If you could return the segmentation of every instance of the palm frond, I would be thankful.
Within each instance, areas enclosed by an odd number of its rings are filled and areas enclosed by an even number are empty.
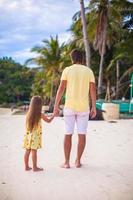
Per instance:
[[[119,81],[119,82],[123,82],[122,81],[126,76],[131,74],[132,72],[133,74],[133,66],[131,67],[124,72],[124,73],[121,77]]]

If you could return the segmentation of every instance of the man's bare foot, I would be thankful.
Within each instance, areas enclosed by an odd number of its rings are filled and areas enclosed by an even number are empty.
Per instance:
[[[37,168],[33,168],[33,171],[36,172],[43,171],[43,168],[35,167]]]
[[[79,168],[83,165],[79,162],[81,161],[76,160],[75,163],[76,168]]]
[[[65,163],[63,164],[59,167],[69,169],[70,167],[70,165]]]
[[[32,168],[28,166],[29,167],[25,167],[26,172],[27,171],[30,171]]]

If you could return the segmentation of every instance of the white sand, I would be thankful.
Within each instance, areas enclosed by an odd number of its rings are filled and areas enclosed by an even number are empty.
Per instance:
[[[0,108],[0,115],[4,115],[5,114],[10,113],[11,109],[7,108]]]
[[[11,114],[6,112],[4,115],[0,115],[0,190],[0,200],[133,200],[133,154],[132,156],[133,148],[133,120],[118,120],[117,123],[111,123],[104,121],[93,121],[89,122],[87,141],[87,145],[82,159],[83,167],[79,169],[74,168],[74,164],[76,153],[77,134],[73,135],[73,145],[71,157],[71,169],[62,169],[58,166],[63,162],[63,143],[64,123],[63,118],[57,118],[50,124],[43,123],[43,141],[44,147],[38,151],[38,158],[40,166],[45,168],[44,172],[33,173],[32,171],[28,172],[24,172],[23,157],[24,151],[21,147],[23,138],[25,117],[24,115],[16,115],[12,116]]]

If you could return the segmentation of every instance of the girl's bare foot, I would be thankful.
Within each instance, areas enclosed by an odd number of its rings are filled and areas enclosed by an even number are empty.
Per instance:
[[[59,167],[69,169],[70,167],[70,165],[65,163],[63,164]]]
[[[83,165],[79,162],[81,161],[76,160],[75,163],[76,168],[79,168]]]
[[[28,166],[28,167],[25,168],[26,171],[28,171],[32,169],[32,168]]]
[[[32,169],[34,170],[32,171],[36,172],[43,171],[43,168],[36,167]]]

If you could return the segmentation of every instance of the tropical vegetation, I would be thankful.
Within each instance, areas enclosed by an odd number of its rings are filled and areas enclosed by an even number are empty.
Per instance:
[[[36,73],[36,69],[31,69],[25,66],[21,65],[10,58],[5,57],[0,59],[0,104],[10,103],[14,103],[28,101],[32,91],[32,86],[34,78]]]
[[[31,51],[36,52],[37,56],[38,57],[29,59],[24,66],[23,66],[8,58],[0,58],[0,103],[4,102],[8,102],[26,100],[30,98],[30,96],[37,94],[41,95],[45,102],[53,101],[59,84],[61,74],[64,68],[72,63],[69,56],[70,52],[74,47],[85,51],[84,41],[88,39],[89,48],[88,52],[90,52],[88,64],[94,72],[96,79],[98,98],[106,99],[108,102],[112,99],[119,99],[123,97],[129,99],[129,92],[130,78],[133,71],[133,52],[132,48],[133,40],[133,3],[127,0],[90,0],[87,7],[84,9],[75,13],[72,19],[72,24],[69,31],[71,31],[72,35],[71,39],[66,43],[60,44],[58,36],[54,37],[50,35],[50,39],[44,39],[41,44],[43,45],[32,47]],[[28,63],[34,63],[37,67],[33,69],[26,67]],[[83,19],[81,20],[83,13],[86,20],[86,24],[83,23]],[[79,0],[82,9],[83,4],[83,0]],[[86,25],[85,29],[83,29],[83,25]],[[86,30],[86,35],[82,32]]]

